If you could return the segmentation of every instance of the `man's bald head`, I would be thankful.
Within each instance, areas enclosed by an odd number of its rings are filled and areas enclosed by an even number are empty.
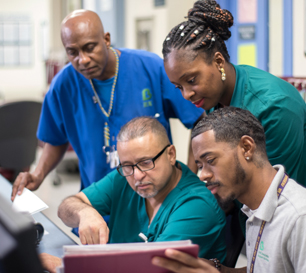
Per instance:
[[[67,16],[62,23],[61,34],[62,42],[66,51],[68,59],[76,70],[88,79],[93,79],[104,80],[113,76],[115,69],[115,58],[114,54],[111,62],[109,62],[110,34],[104,32],[102,23],[99,17],[95,12],[86,10],[76,10]]]
[[[66,16],[62,22],[61,29],[61,35],[62,41],[65,47],[65,39],[70,36],[74,34],[72,33],[79,32],[88,32],[85,30],[92,29],[90,30],[95,29],[98,33],[99,31],[102,36],[104,36],[104,28],[99,16],[94,12],[89,10],[79,9],[81,10],[76,10]]]

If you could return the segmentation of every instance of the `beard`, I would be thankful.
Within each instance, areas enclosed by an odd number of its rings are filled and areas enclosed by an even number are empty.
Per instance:
[[[235,182],[233,186],[243,184],[245,180],[246,176],[245,170],[242,167],[238,159],[238,157],[236,153],[234,157],[236,163],[234,180]],[[234,200],[237,199],[237,198],[236,194],[232,193],[227,197],[223,199],[216,193],[215,195],[214,195],[218,203],[222,210],[227,210],[231,205]],[[220,185],[222,185],[222,183],[218,182]]]
[[[150,198],[155,197],[158,193],[159,192],[156,188],[152,183],[143,183],[145,184],[149,184],[153,186],[153,189],[151,190],[138,190],[136,191],[138,195],[139,195],[144,198]]]

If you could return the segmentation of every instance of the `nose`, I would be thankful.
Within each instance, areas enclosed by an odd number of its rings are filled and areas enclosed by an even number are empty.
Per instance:
[[[134,175],[133,173],[134,178],[136,181],[140,181],[146,176],[146,172],[142,171],[136,166],[134,168]]]
[[[182,95],[183,95],[184,99],[189,100],[191,100],[191,98],[194,94],[194,91],[191,90],[183,87],[181,91]]]
[[[212,171],[208,168],[205,168],[203,167],[200,173],[199,177],[201,181],[205,181],[210,182],[211,178],[212,180],[213,175]]]
[[[90,58],[89,57],[86,53],[82,52],[80,52],[79,55],[79,64],[85,65],[86,64],[90,62]]]

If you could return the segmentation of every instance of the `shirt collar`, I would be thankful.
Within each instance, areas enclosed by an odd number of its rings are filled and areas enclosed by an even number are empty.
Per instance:
[[[276,209],[278,205],[278,202],[277,189],[280,183],[281,182],[285,172],[284,167],[281,165],[277,165],[273,166],[277,171],[277,173],[274,178],[261,203],[257,210],[256,209],[253,216],[257,218],[264,221],[269,222],[271,221]],[[249,217],[253,214],[252,213],[249,207],[245,205],[240,209]]]
[[[230,104],[230,106],[233,106],[243,108],[244,103],[244,99],[245,93],[248,87],[248,83],[249,77],[247,72],[244,68],[243,66],[239,66],[232,64],[236,72],[236,78],[234,91],[232,97]]]

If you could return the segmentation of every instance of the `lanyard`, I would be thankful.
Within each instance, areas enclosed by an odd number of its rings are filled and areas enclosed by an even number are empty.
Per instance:
[[[254,267],[257,254],[260,241],[261,241],[262,234],[266,223],[266,221],[262,221],[262,223],[260,227],[256,242],[252,258],[251,263],[250,269],[250,273],[254,272]],[[281,183],[279,185],[277,190],[277,194],[278,198],[279,198],[288,181],[289,178],[288,177],[285,173]]]

